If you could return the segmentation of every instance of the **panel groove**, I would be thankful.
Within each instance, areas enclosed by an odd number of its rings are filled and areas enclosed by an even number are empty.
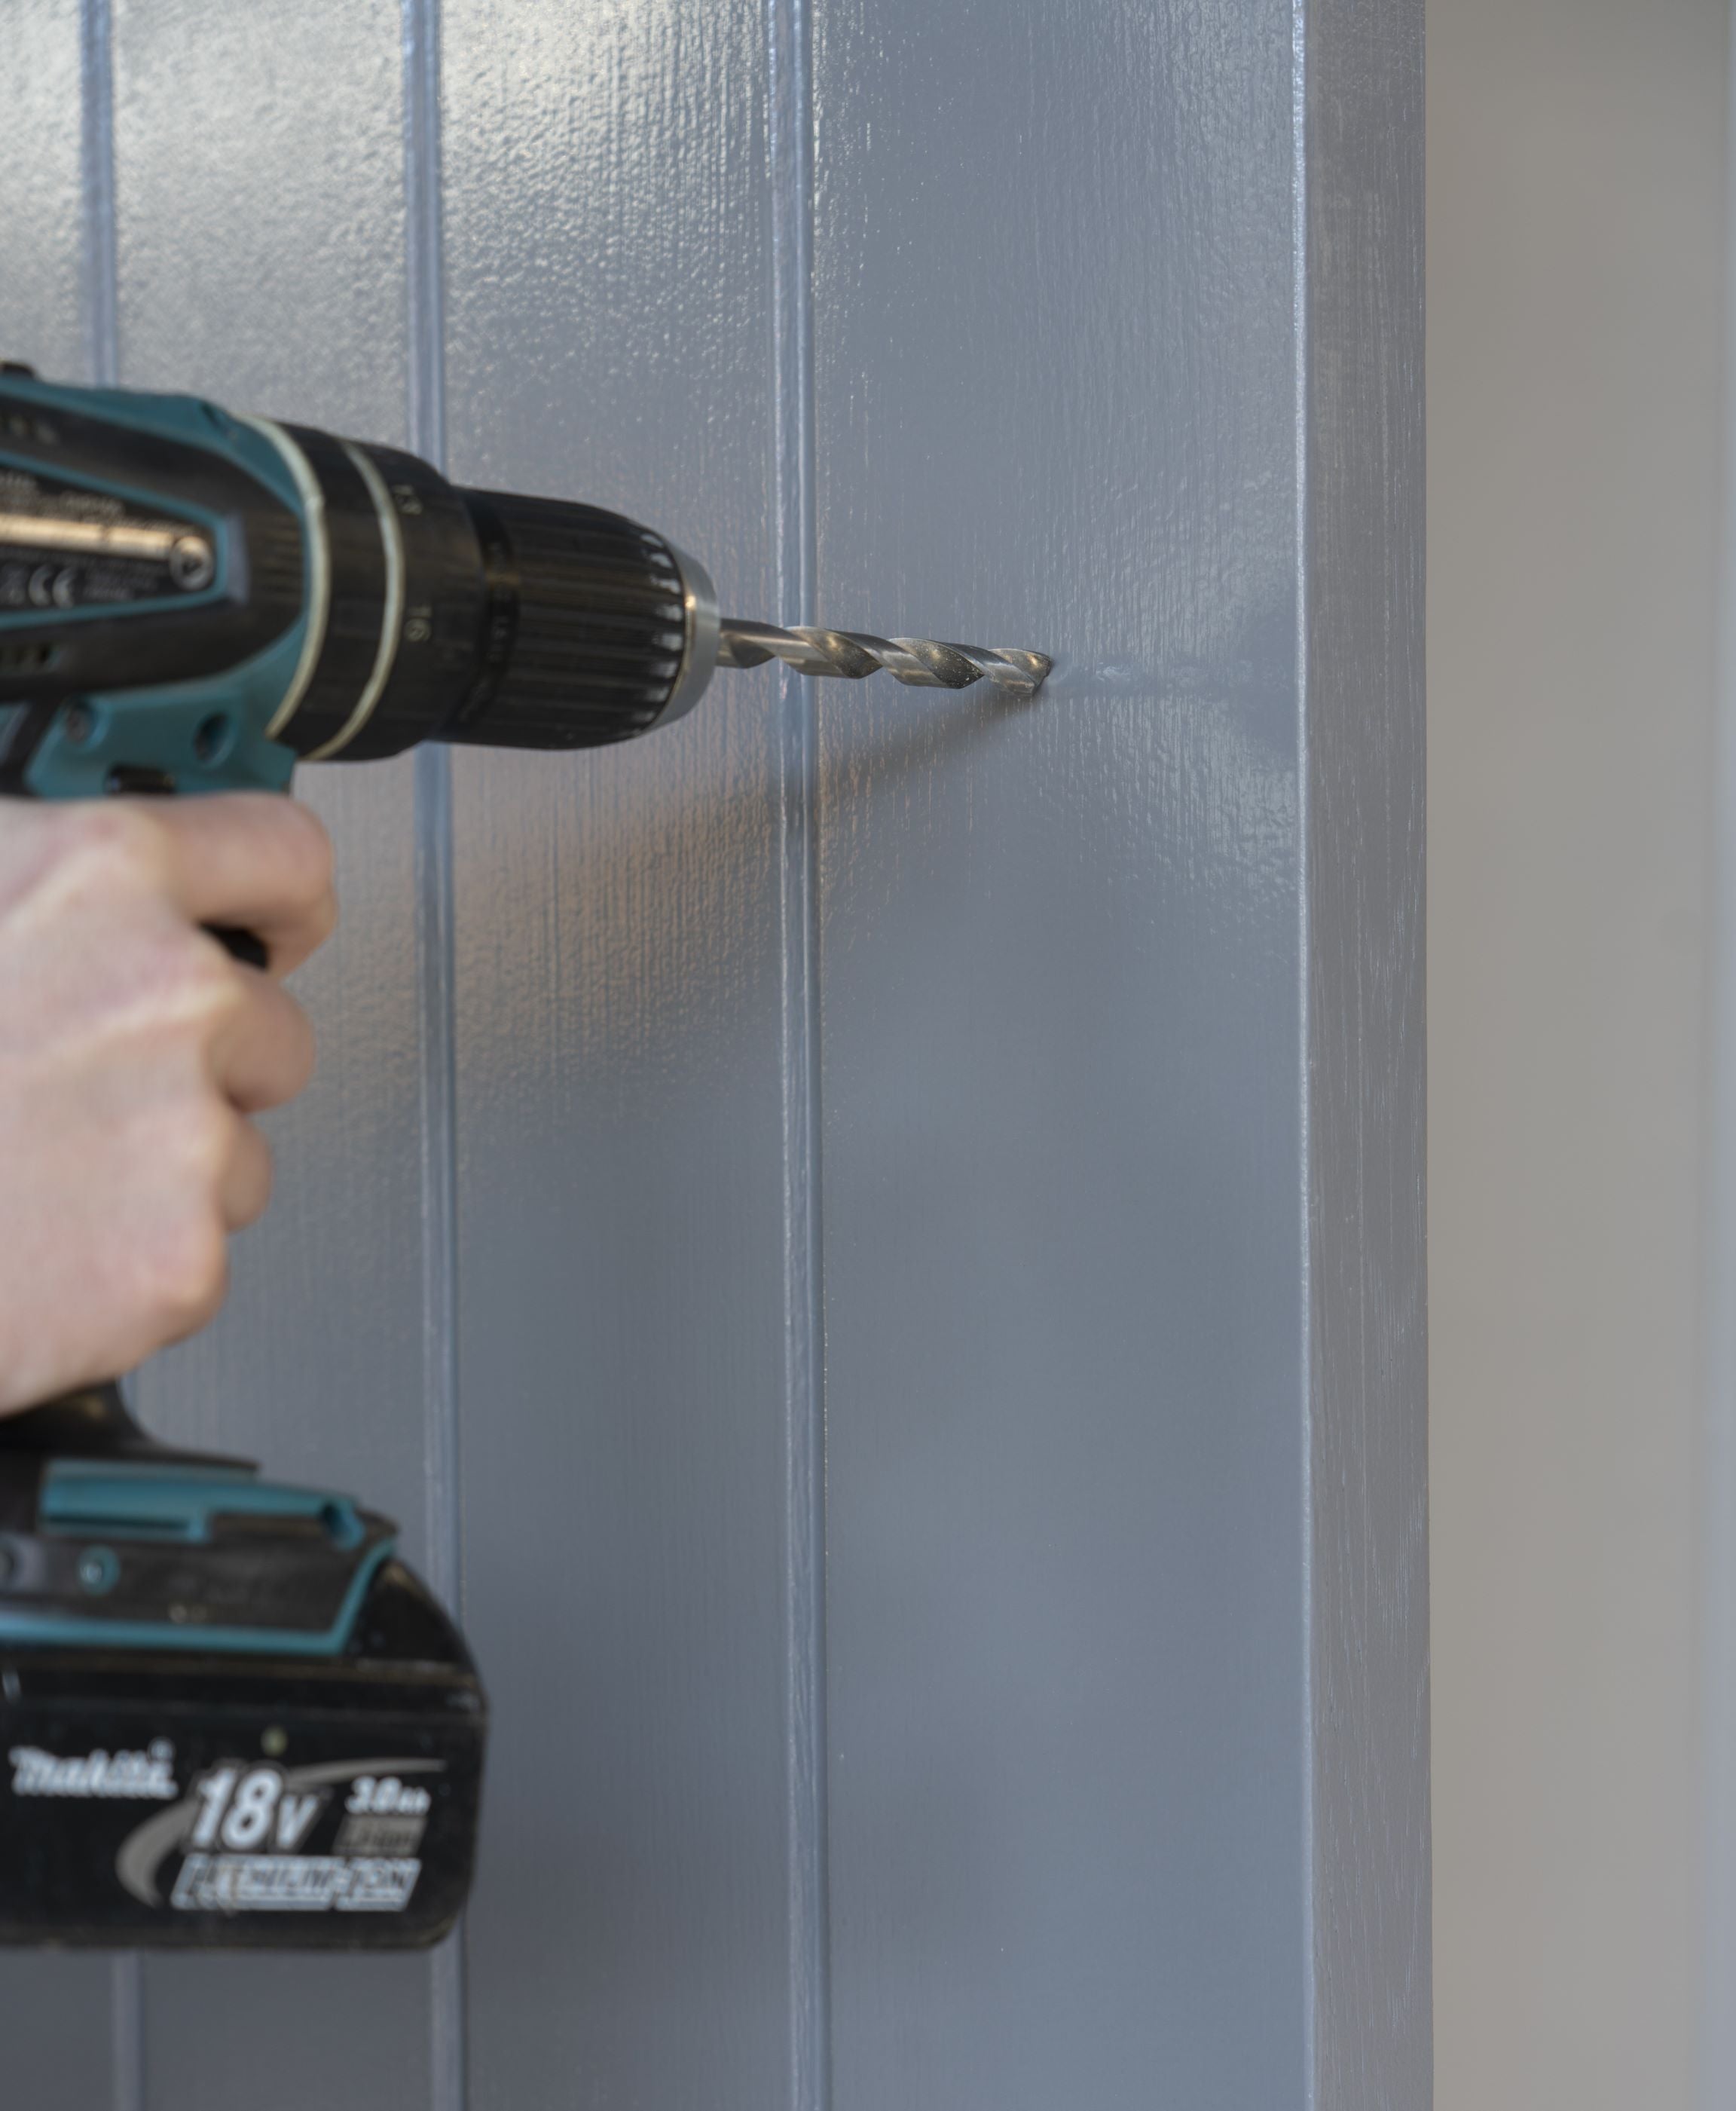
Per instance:
[[[1291,20],[1291,242],[1294,436],[1294,618],[1298,847],[1296,998],[1299,1046],[1309,1048],[1311,951],[1309,869],[1309,597],[1306,589],[1309,506],[1309,438],[1308,31],[1310,0],[1294,0]],[[1305,1054],[1296,1074],[1298,1141],[1304,1177],[1298,1183],[1300,1338],[1298,1407],[1303,1431],[1299,1460],[1300,1567],[1299,1646],[1303,1722],[1312,1723],[1316,1699],[1313,1659],[1314,1582],[1312,1532],[1314,1500],[1312,1370],[1313,1317],[1310,1282],[1312,1189],[1305,1172],[1311,1161],[1310,1074]],[[1314,1761],[1312,1749],[1303,1750],[1299,1789],[1302,1868],[1303,2059],[1308,2111],[1317,2111],[1318,2058]]]
[[[114,385],[118,377],[118,283],[116,224],[111,16],[110,0],[83,0],[80,20],[82,87],[81,147],[84,186],[84,302],[88,365],[92,379],[99,385]]]
[[[825,1614],[825,1421],[821,1205],[818,747],[811,683],[785,670],[779,692],[782,834],[780,892],[784,1099],[788,1741],[791,2111],[823,2111],[830,2099]],[[776,560],[779,620],[809,620],[814,570],[811,43],[806,0],[768,0],[768,42],[775,343]]]
[[[450,754],[443,746],[428,744],[415,757],[415,861],[422,1158],[424,1366],[427,1388],[426,1532],[430,1581],[447,1605],[461,1609],[463,1574],[458,1477],[458,1407],[456,1360],[456,1087]],[[442,279],[438,0],[402,0],[407,332],[407,424],[412,447],[442,465],[446,456]],[[464,1923],[429,1960],[431,2111],[464,2111],[467,2101],[465,1929]]]
[[[145,2111],[144,2073],[145,2039],[143,1975],[139,1953],[134,1951],[116,1955],[111,1963],[110,1994],[113,2111]]]
[[[1705,1395],[1705,1568],[1701,1586],[1706,1752],[1702,1790],[1707,1863],[1697,2034],[1697,2103],[1702,2111],[1719,2111],[1736,2099],[1736,2009],[1727,1993],[1736,1964],[1736,1814],[1729,1788],[1736,1755],[1736,1313],[1729,1287],[1736,1277],[1736,424],[1726,424],[1723,464],[1723,528],[1714,747],[1716,835],[1710,1024],[1712,1058],[1707,1098],[1710,1144],[1703,1345]],[[1736,403],[1736,268],[1725,275],[1725,399]],[[1727,121],[1736,120],[1736,39],[1733,39],[1725,84]],[[1736,155],[1726,170],[1728,227],[1736,229]]]

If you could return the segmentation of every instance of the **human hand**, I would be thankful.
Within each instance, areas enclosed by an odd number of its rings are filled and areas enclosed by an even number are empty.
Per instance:
[[[270,1148],[249,1116],[293,1097],[312,1074],[313,1046],[307,1019],[279,982],[325,939],[335,924],[330,843],[308,809],[276,794],[226,794],[165,800],[118,799],[57,806],[0,799],[0,1414],[127,1369],[156,1349],[202,1327],[220,1307],[228,1280],[227,1237],[258,1217],[270,1191]],[[202,924],[251,929],[270,949],[266,972],[234,961]]]

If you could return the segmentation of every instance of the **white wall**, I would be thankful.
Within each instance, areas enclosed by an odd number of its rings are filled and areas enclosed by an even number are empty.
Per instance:
[[[1700,1882],[1696,1631],[1699,1307],[1718,531],[1726,25],[1725,0],[1437,0],[1429,18],[1431,1380],[1436,2007],[1438,2111],[1684,2111],[1691,2100]]]

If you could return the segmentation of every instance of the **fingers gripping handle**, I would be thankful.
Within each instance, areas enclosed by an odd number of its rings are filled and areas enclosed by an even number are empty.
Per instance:
[[[0,1449],[41,1449],[64,1452],[154,1453],[162,1449],[140,1428],[127,1410],[116,1382],[108,1381],[69,1392],[11,1417],[0,1419]],[[236,960],[262,970],[269,966],[269,950],[256,933],[238,927],[209,925],[205,928]]]

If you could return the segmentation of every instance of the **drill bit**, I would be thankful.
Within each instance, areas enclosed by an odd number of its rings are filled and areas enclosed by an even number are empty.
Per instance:
[[[981,648],[927,639],[895,638],[805,627],[785,629],[756,622],[724,618],[721,622],[718,665],[740,669],[761,665],[775,656],[805,674],[856,679],[883,670],[906,685],[960,688],[985,679],[1003,690],[1022,696],[1035,695],[1051,670],[1051,660],[1040,652],[1009,648]]]

